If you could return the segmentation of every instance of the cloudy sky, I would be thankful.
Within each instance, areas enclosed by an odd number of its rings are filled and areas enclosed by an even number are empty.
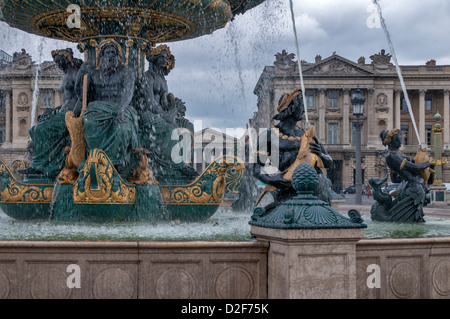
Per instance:
[[[226,128],[244,128],[248,120],[256,109],[256,96],[252,93],[259,77],[265,66],[272,65],[275,60],[274,55],[284,49],[296,54],[295,42],[289,4],[289,0],[267,0],[263,4],[237,17],[223,29],[217,31],[213,34],[192,40],[168,43],[176,59],[176,67],[167,78],[170,91],[186,102],[188,119],[197,122],[196,129],[211,127],[217,128],[225,132]],[[294,0],[294,11],[300,47],[300,59],[313,62],[318,53],[325,59],[334,52],[355,62],[361,56],[368,58],[382,49],[390,50],[383,32],[380,28],[370,27],[375,12],[371,0]],[[450,42],[448,38],[450,27],[450,0],[379,0],[392,39],[400,65],[422,64],[431,59],[436,59],[438,64],[450,64]],[[0,49],[10,54],[24,48],[33,55],[35,61],[51,60],[50,51],[55,48],[76,47],[71,43],[32,36],[11,28],[0,21]]]

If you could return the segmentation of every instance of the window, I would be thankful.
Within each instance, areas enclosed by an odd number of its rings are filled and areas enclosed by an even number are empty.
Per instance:
[[[51,108],[53,104],[52,102],[52,98],[53,96],[52,91],[44,91],[42,96],[43,100],[43,106],[49,108],[50,106]]]
[[[431,111],[432,109],[432,96],[428,95],[426,96],[425,97],[425,110],[427,111]]]
[[[401,126],[400,130],[401,128],[402,138],[402,145],[408,145],[408,141],[409,127],[408,125],[401,125]]]
[[[0,111],[2,110],[6,110],[6,96],[5,91],[1,91],[0,89]]]
[[[27,136],[28,132],[28,129],[27,120],[22,118],[22,119],[19,120],[19,136],[23,137]]]
[[[432,125],[426,125],[425,128],[426,137],[426,141],[427,145],[431,145],[433,144],[432,141]]]
[[[338,107],[338,93],[336,92],[328,92],[328,108],[333,109],[339,108]]]
[[[328,144],[338,144],[338,123],[329,123],[328,126]]]
[[[406,98],[403,96],[402,95],[401,102],[401,110],[403,111],[407,111],[408,109]]]
[[[310,92],[307,92],[305,95],[305,101],[308,109],[313,109],[314,107],[314,93]]]

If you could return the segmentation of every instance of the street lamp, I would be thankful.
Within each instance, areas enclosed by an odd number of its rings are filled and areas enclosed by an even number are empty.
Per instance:
[[[362,116],[364,112],[364,106],[366,99],[362,96],[360,88],[353,93],[351,102],[353,107],[353,113],[356,117],[356,122],[353,124],[356,130],[356,158],[355,177],[356,205],[362,205],[362,181],[361,174],[362,176],[361,165],[361,129],[363,125],[360,121],[360,116]]]

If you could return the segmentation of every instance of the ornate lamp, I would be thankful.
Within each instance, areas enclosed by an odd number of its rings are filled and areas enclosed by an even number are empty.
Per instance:
[[[353,108],[353,114],[358,117],[358,116],[362,116],[364,112],[364,106],[366,99],[362,96],[361,91],[360,89],[357,89],[353,94],[351,101]]]
[[[354,124],[356,131],[356,150],[355,154],[356,158],[355,171],[355,180],[356,200],[355,205],[362,205],[362,196],[361,163],[361,130],[363,123],[360,122],[360,116],[362,116],[364,111],[364,106],[366,99],[362,95],[360,89],[357,89],[353,94],[351,101],[353,108],[353,113],[357,119]]]

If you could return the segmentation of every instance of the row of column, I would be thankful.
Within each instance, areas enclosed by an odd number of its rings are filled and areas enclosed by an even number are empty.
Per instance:
[[[352,108],[351,101],[351,94],[352,90],[348,89],[343,89],[342,112],[342,139],[340,143],[346,145],[351,143],[350,109]],[[319,120],[318,127],[318,133],[321,142],[326,144],[326,139],[325,141],[326,133],[326,113],[328,109],[327,105],[326,94],[326,89],[319,89],[319,95],[318,116]],[[367,92],[366,104],[364,113],[368,122],[373,116],[373,110],[367,106],[372,104],[372,99],[374,91],[373,89],[369,89]],[[372,128],[370,124],[367,129],[370,136],[371,134]],[[366,140],[370,141],[370,137]]]
[[[443,90],[443,103],[442,108],[438,109],[443,112],[443,125],[444,129],[443,134],[443,146],[450,146],[450,90]],[[426,123],[425,98],[427,90],[425,89],[418,90],[419,94],[419,108],[418,117],[419,118],[415,119],[418,126],[418,133],[422,144],[424,144],[426,140],[426,129],[425,131]],[[403,94],[403,90],[395,90],[395,103],[394,108],[395,112],[394,116],[395,122],[395,127],[400,129],[401,123],[401,98]]]
[[[14,143],[16,138],[18,137],[18,132],[19,120],[17,108],[18,102],[14,100],[14,97],[17,97],[20,92],[26,92],[30,99],[33,95],[33,91],[26,88],[21,88],[14,90],[4,90],[6,97],[5,104],[5,142]],[[53,107],[61,105],[62,101],[61,94],[55,89],[53,89],[52,100]],[[33,101],[29,100],[25,106],[29,107],[29,113],[27,123],[27,131],[30,127],[31,123],[32,106],[32,102]],[[38,105],[38,111],[35,116],[37,117],[39,114],[41,105]]]

